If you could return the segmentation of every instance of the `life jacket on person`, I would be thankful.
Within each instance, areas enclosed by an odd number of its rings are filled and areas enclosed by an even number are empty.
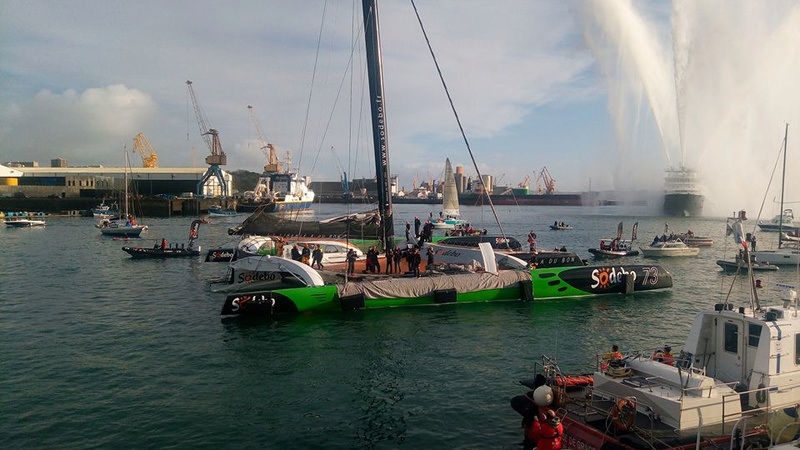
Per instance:
[[[544,421],[536,420],[533,422],[538,423],[538,427],[534,426],[538,429],[536,433],[537,437],[537,449],[542,450],[560,450],[562,446],[563,425],[553,410],[548,410],[545,414],[546,419]]]
[[[529,443],[529,447],[532,448],[537,446],[538,434],[540,430],[540,422],[535,419],[524,424],[524,432],[525,442]]]
[[[663,351],[659,349],[654,352],[652,356],[652,360],[659,362],[662,362],[664,353]]]
[[[675,362],[674,359],[674,355],[669,351],[663,351],[661,357],[661,362],[668,365],[673,366]]]

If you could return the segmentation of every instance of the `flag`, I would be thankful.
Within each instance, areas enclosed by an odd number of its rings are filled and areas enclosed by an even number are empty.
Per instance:
[[[617,233],[617,239],[621,240],[622,239],[623,231],[623,222],[621,222],[618,224]]]
[[[740,245],[745,249],[747,249],[748,244],[745,238],[745,234],[743,228],[741,220],[737,220],[734,225],[733,229],[734,233],[734,239],[736,243]]]
[[[632,241],[635,240],[637,240],[638,234],[638,222],[637,222],[633,225],[632,234]]]

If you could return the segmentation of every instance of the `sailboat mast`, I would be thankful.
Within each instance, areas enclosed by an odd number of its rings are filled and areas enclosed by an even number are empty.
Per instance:
[[[778,248],[781,249],[783,230],[783,223],[784,201],[785,179],[786,164],[787,154],[788,132],[788,128],[789,124],[786,122],[785,131],[785,135],[783,145],[783,166],[781,186],[781,193],[779,219]]]
[[[128,178],[129,156],[126,148],[124,149],[125,159],[125,171],[124,180],[125,196],[124,198],[125,202],[124,206],[125,220],[127,220],[129,215],[128,205],[129,201],[128,192]]]
[[[379,31],[378,26],[378,12],[375,0],[362,0],[368,75],[369,81],[373,137],[378,195],[378,204],[381,220],[383,243],[386,248],[392,248],[394,234],[392,205],[390,189],[390,180],[388,146],[388,135],[385,99],[383,93],[383,85],[382,62]]]

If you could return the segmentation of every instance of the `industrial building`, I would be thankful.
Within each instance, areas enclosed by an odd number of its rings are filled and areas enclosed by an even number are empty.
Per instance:
[[[198,183],[204,178],[207,168],[186,168],[134,167],[126,169],[121,167],[68,167],[64,159],[53,159],[50,167],[40,167],[37,162],[7,162],[0,166],[0,196],[5,197],[21,196],[30,197],[56,197],[64,198],[83,197],[100,198],[114,196],[125,190],[125,181],[127,176],[131,192],[141,196],[192,196],[198,193]],[[200,191],[200,195],[210,197],[219,197],[223,191],[217,177],[209,177]],[[222,172],[226,183],[227,192],[233,192],[233,178],[228,172]]]

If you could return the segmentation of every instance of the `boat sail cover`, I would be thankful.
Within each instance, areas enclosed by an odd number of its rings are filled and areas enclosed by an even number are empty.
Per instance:
[[[318,221],[298,221],[286,216],[265,212],[263,208],[258,209],[240,225],[228,230],[228,235],[263,235],[322,237],[360,239],[379,239],[382,231],[380,215],[378,210],[341,215]]]
[[[449,158],[447,158],[445,168],[443,195],[443,214],[446,216],[456,217],[460,215],[459,207],[458,194],[454,174]]]

